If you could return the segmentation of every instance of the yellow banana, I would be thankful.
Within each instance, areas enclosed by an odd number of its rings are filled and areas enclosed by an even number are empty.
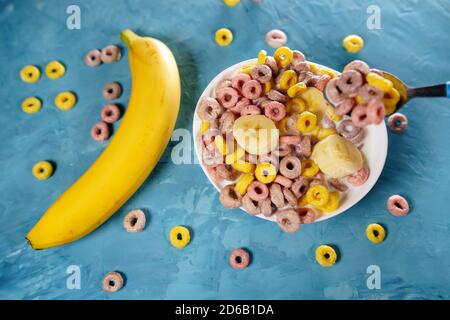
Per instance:
[[[126,30],[121,33],[121,38],[129,48],[129,56],[132,79],[132,89],[129,104],[121,124],[108,146],[95,162],[47,211],[26,237],[33,249],[44,249],[68,243],[79,239],[96,229],[121,207],[141,185],[155,167],[168,143],[178,115],[180,102],[180,79],[176,62],[169,48],[157,39],[140,37],[130,30]]]

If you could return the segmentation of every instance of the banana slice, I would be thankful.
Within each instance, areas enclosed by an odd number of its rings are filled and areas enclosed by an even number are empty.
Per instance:
[[[274,150],[278,146],[279,138],[279,132],[274,122],[265,116],[263,115],[249,115],[238,118],[235,122],[233,128],[233,135],[238,144],[249,153],[255,155],[260,155],[267,154]]]
[[[341,178],[352,174],[360,170],[363,166],[363,158],[361,153],[357,147],[349,141],[337,135],[331,135],[316,144],[313,149],[312,158],[323,172],[331,178]]]
[[[326,112],[327,106],[330,106],[329,105],[321,91],[313,87],[309,87],[305,92],[301,94],[301,98],[305,101],[308,107],[308,111],[310,111],[318,115],[320,119],[321,119]]]

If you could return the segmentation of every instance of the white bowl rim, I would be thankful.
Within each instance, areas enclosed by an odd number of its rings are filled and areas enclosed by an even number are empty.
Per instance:
[[[378,157],[380,160],[375,168],[370,168],[371,172],[369,178],[362,187],[358,187],[361,191],[359,194],[358,199],[340,207],[337,211],[323,216],[316,220],[315,223],[325,221],[337,216],[347,211],[359,202],[372,190],[382,173],[387,158],[388,142],[387,128],[384,121],[379,125],[377,126],[381,135],[377,149]],[[198,138],[201,120],[198,118],[197,113],[200,101],[203,97],[210,96],[210,94],[221,80],[222,82],[226,74],[232,73],[244,66],[254,63],[256,63],[257,59],[253,58],[235,64],[225,69],[219,73],[211,80],[202,93],[197,102],[194,113],[192,129],[194,144],[195,154],[204,173],[210,182],[216,189],[220,193],[221,188],[212,178],[206,169],[206,167],[203,163],[201,154],[199,154],[200,149],[198,143]],[[255,216],[256,217],[274,222],[276,221],[274,215],[271,217],[267,217],[261,214]],[[314,62],[306,61],[316,65],[320,68],[328,68],[340,75],[340,72]],[[248,214],[243,207],[239,207],[246,214]]]

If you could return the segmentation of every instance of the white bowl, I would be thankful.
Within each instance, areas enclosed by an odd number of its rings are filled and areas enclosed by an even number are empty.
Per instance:
[[[365,157],[366,164],[370,169],[370,174],[369,178],[363,186],[359,187],[350,187],[342,201],[338,210],[332,213],[319,217],[316,222],[327,220],[340,214],[348,210],[364,198],[373,187],[379,178],[384,167],[387,155],[388,144],[388,140],[386,124],[384,122],[378,126],[371,125],[366,128],[366,136],[362,150]],[[193,123],[193,132],[195,152],[201,166],[206,176],[219,192],[226,185],[231,182],[224,182],[219,184],[214,181],[206,169],[206,166],[202,163],[201,148],[198,142],[200,135],[201,137],[200,128],[201,120],[198,118],[197,111],[200,101],[204,97],[215,96],[214,90],[217,85],[224,80],[229,79],[236,74],[238,70],[244,66],[252,63],[256,63],[256,59],[251,59],[236,64],[226,69],[217,75],[209,84],[203,92],[196,105]],[[256,216],[271,221],[276,221],[275,216],[267,217],[261,214]],[[323,66],[317,64],[318,68]],[[242,206],[241,209],[245,211]]]

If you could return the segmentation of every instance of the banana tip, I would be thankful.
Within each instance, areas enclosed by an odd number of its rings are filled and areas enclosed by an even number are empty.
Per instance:
[[[120,35],[121,40],[128,46],[131,46],[132,44],[139,36],[130,29],[126,29],[122,31]]]

